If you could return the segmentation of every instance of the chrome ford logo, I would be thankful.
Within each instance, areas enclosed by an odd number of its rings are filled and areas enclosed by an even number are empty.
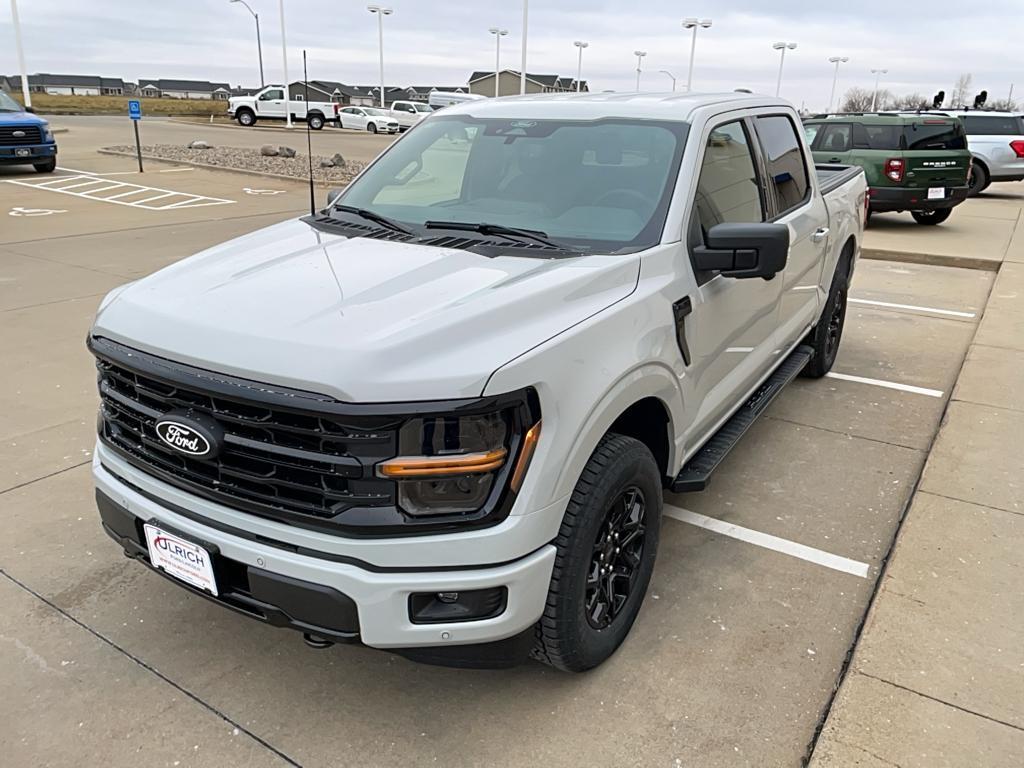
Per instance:
[[[162,442],[179,452],[195,458],[211,458],[219,452],[224,431],[217,422],[207,416],[183,412],[172,412],[159,419],[155,426],[156,434]]]
[[[12,133],[13,137],[18,138],[23,138],[26,136],[26,132],[21,130],[17,130]]]

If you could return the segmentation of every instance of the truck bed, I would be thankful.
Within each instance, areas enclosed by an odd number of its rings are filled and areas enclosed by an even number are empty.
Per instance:
[[[836,189],[849,180],[862,173],[862,169],[858,166],[834,164],[815,164],[821,194],[824,195]]]

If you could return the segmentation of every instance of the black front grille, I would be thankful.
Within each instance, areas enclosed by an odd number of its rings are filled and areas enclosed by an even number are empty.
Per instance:
[[[4,126],[0,127],[0,145],[12,146],[23,145],[36,145],[42,143],[42,134],[41,129],[37,126],[32,125],[30,126]]]
[[[223,378],[219,383],[229,385],[226,391],[210,391],[211,379],[195,378],[194,383],[171,382],[149,364],[136,368],[102,355],[97,360],[102,419],[100,436],[126,459],[159,478],[222,503],[279,518],[344,523],[343,518],[361,510],[395,506],[393,482],[373,476],[375,464],[396,454],[399,419],[342,416],[316,410],[317,399],[304,403],[290,393],[277,393],[300,401],[293,407],[277,406],[246,397],[247,392],[266,394],[268,388],[253,384],[247,389]],[[156,435],[156,422],[170,412],[212,417],[224,428],[223,449],[212,459],[192,458],[170,447]],[[147,356],[133,351],[131,360],[145,363]],[[119,347],[104,339],[100,345]]]

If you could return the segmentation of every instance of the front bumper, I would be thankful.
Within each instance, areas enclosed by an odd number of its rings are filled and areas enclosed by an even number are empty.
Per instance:
[[[473,658],[473,648],[526,635],[543,611],[555,558],[555,546],[547,544],[521,559],[499,565],[426,569],[363,567],[331,558],[296,552],[296,548],[236,536],[178,513],[104,468],[97,453],[93,463],[93,474],[105,530],[132,556],[149,564],[141,529],[142,523],[151,520],[216,547],[217,570],[225,575],[227,589],[220,599],[201,593],[227,607],[275,625],[289,627],[331,640],[360,642],[379,649],[421,649],[423,660],[460,663],[458,647],[465,647],[467,660]],[[455,592],[505,586],[509,593],[504,611],[493,618],[447,623],[413,624],[408,611],[412,593]],[[431,536],[420,538],[422,548],[432,548]]]
[[[928,211],[952,208],[964,201],[969,193],[967,185],[955,187],[945,187],[945,198],[931,200],[927,199],[928,192],[927,188],[875,187],[870,188],[870,211],[875,212],[912,211]]]
[[[53,143],[43,143],[45,144],[22,146],[0,146],[0,164],[25,164],[39,162],[57,156],[57,145]]]

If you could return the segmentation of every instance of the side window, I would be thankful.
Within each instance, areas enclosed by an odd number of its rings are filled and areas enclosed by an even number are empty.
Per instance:
[[[700,170],[695,201],[695,208],[699,222],[705,233],[713,226],[720,223],[743,223],[762,222],[765,217],[750,139],[742,122],[736,121],[715,127],[709,136]]]
[[[284,98],[283,90],[271,90],[262,94],[259,98],[261,100],[279,100]]]
[[[776,215],[782,215],[801,204],[807,197],[809,189],[809,181],[806,162],[798,138],[797,130],[791,119],[787,115],[755,117],[755,124],[767,167],[769,185],[774,191],[777,208]]]
[[[833,152],[837,153],[849,151],[851,147],[851,125],[847,124],[830,124],[823,129],[821,138],[818,145],[819,150],[825,152]]]

